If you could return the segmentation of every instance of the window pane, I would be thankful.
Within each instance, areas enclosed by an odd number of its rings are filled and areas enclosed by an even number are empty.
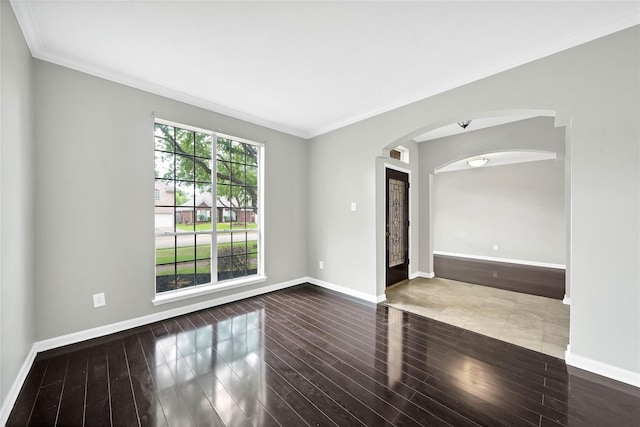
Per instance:
[[[252,253],[247,255],[247,273],[250,274],[257,274],[258,264],[258,253]]]
[[[195,169],[195,180],[202,183],[206,183],[210,187],[211,185],[211,178],[212,169],[213,165],[211,159],[195,158],[194,159],[196,171]]]
[[[174,156],[175,155],[157,151],[155,153],[155,164],[154,173],[156,178],[171,179],[175,179],[174,172]]]
[[[231,266],[232,262],[232,258],[230,255],[225,257],[218,257],[217,261],[218,267],[218,272],[217,276],[219,281],[227,280],[232,278],[232,270]]]
[[[201,157],[208,158],[210,159],[212,155],[211,148],[212,150],[212,136],[207,134],[197,133],[196,132],[195,137],[196,144],[195,145],[195,155]]]
[[[181,153],[189,155],[195,155],[194,140],[194,132],[192,131],[176,128],[176,153]]]
[[[183,235],[178,235],[175,237],[176,241],[176,261],[193,261],[195,258],[195,248],[196,236],[192,234],[187,234]]]
[[[231,170],[230,163],[225,161],[217,161],[217,178],[216,182],[219,184],[230,184]]]
[[[195,231],[196,218],[195,205],[195,191],[193,183],[183,182],[177,182],[176,197],[176,203],[178,203],[175,209],[176,232],[191,232]]]
[[[174,289],[171,284],[176,282],[175,268],[175,264],[171,264],[167,265],[160,265],[156,266],[156,293],[160,293]]]
[[[232,235],[232,254],[235,255],[244,254],[247,252],[246,248],[247,242],[246,233],[242,232],[239,233],[235,231]]]
[[[179,289],[192,287],[196,285],[195,276],[195,263],[193,261],[189,262],[176,263],[176,276],[174,282],[169,284],[174,286],[173,290],[174,289]]]
[[[253,166],[246,166],[246,185],[249,186],[253,187],[257,187],[258,170],[257,167]]]
[[[211,283],[211,258],[206,259],[198,260],[196,264],[196,284],[198,285],[202,284]]]
[[[245,162],[245,151],[244,144],[236,141],[232,141],[231,148],[231,161],[237,163],[244,164]]]
[[[243,208],[246,204],[245,189],[244,187],[232,185],[230,189],[231,201],[232,206],[238,208]]]
[[[173,135],[174,129],[173,127],[168,125],[156,123],[155,126],[155,136],[160,137],[165,137],[168,135]]]
[[[175,236],[157,236],[155,240],[156,254],[156,266],[163,265],[174,264],[176,259],[175,258]]]
[[[231,141],[227,139],[219,138],[217,140],[217,149],[216,158],[220,160],[229,161],[230,159],[230,147]]]
[[[257,166],[258,164],[258,147],[255,146],[250,144],[245,144],[246,158],[246,164],[251,165]]]
[[[245,165],[243,164],[238,164],[232,163],[232,172],[231,179],[233,184],[240,185],[245,185],[246,181],[245,180]]]
[[[182,154],[176,154],[176,179],[192,181],[196,180],[195,179],[195,167],[194,160],[193,156],[190,156]]]
[[[164,151],[172,151],[172,147],[171,145],[165,138],[156,136],[155,139],[155,150]]]
[[[258,250],[258,231],[249,231],[246,233],[247,239],[247,244],[248,252],[251,253],[256,253]]]
[[[239,277],[246,276],[246,255],[234,255],[232,258],[232,277]]]

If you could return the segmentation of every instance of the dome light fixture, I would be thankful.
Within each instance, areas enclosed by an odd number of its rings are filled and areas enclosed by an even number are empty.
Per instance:
[[[483,166],[489,161],[489,159],[485,157],[481,157],[479,158],[475,158],[467,160],[467,164],[470,166],[475,168]]]

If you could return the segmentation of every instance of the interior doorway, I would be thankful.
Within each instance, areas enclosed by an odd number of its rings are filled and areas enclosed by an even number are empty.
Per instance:
[[[386,262],[386,287],[408,280],[409,276],[409,182],[409,174],[393,169],[387,168],[386,173]]]

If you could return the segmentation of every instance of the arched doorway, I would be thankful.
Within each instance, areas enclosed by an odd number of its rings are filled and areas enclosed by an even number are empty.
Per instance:
[[[406,136],[417,145],[411,155],[412,160],[418,157],[418,165],[412,164],[412,169],[418,169],[419,187],[413,194],[418,206],[419,234],[417,239],[416,250],[419,261],[411,269],[412,277],[433,277],[434,267],[433,191],[434,177],[437,172],[453,165],[459,161],[480,155],[491,155],[509,148],[513,151],[534,150],[538,152],[544,151],[548,153],[557,152],[559,161],[566,162],[564,189],[566,194],[564,201],[566,212],[566,229],[565,248],[567,273],[570,265],[569,243],[570,239],[569,213],[570,205],[570,164],[570,158],[569,129],[561,129],[553,118],[553,112],[547,111],[519,110],[524,120],[528,120],[533,122],[546,120],[553,132],[561,134],[561,150],[548,144],[534,144],[524,138],[520,141],[515,141],[509,145],[502,145],[492,146],[485,143],[463,144],[449,149],[433,150],[424,150],[422,144],[428,144],[427,139],[420,140],[422,135],[453,125],[457,126],[457,120],[452,118],[446,126],[443,120],[426,126]],[[492,115],[498,122],[505,117],[513,118],[518,115],[515,110],[499,112],[481,113],[464,117],[476,117],[478,122]],[[411,146],[405,138],[389,144],[384,150],[390,149],[398,145]],[[570,275],[567,274],[565,298],[567,301],[570,295]],[[505,123],[497,123],[499,127]]]

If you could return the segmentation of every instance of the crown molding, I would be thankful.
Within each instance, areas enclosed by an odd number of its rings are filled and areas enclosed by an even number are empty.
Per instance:
[[[479,71],[463,79],[449,81],[411,96],[402,98],[381,107],[358,112],[344,119],[311,129],[303,129],[259,117],[217,104],[208,100],[127,75],[110,70],[106,70],[83,63],[79,60],[66,58],[56,53],[48,51],[41,38],[29,1],[9,0],[33,57],[108,80],[221,114],[305,139],[310,139],[399,108],[522,65],[640,24],[640,15],[636,13],[625,14],[553,42],[500,65]]]
[[[262,118],[211,102],[205,99],[195,96],[144,80],[113,71],[90,65],[76,59],[71,59],[47,49],[41,38],[29,1],[9,0],[31,53],[34,58],[55,64],[107,80],[204,109],[257,125],[305,139],[309,139],[311,134],[300,129]]]
[[[640,24],[640,14],[631,13],[620,16],[607,22],[592,27],[551,43],[512,60],[486,70],[477,72],[463,79],[449,81],[430,89],[375,109],[360,112],[346,119],[311,130],[309,138],[313,138],[373,117],[420,101],[425,99],[509,70],[563,51],[629,28]]]

